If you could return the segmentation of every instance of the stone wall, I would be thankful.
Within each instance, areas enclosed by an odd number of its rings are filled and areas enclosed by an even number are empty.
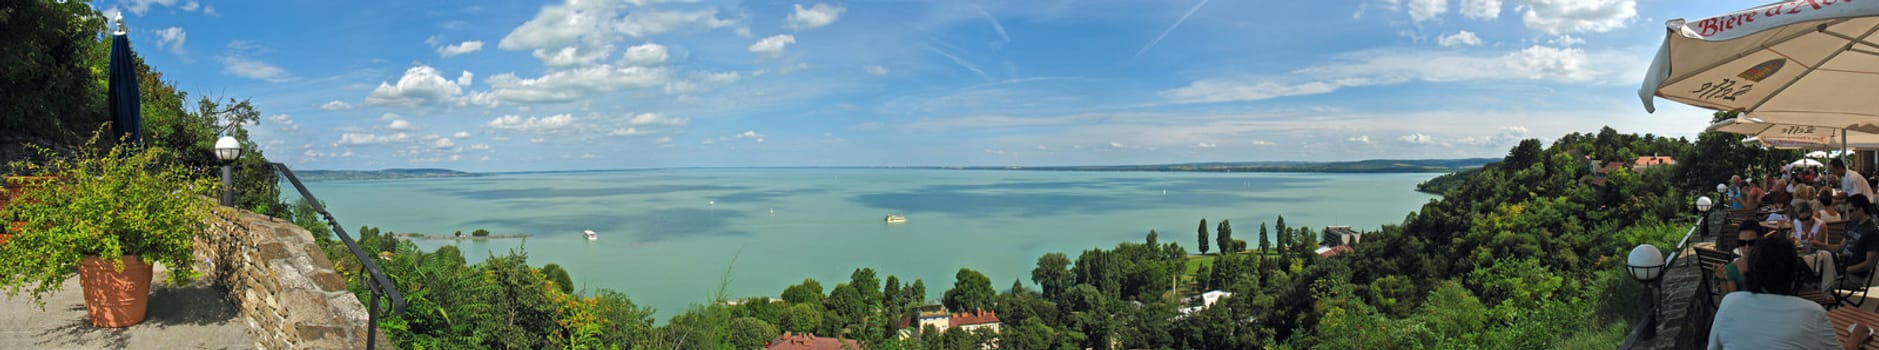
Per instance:
[[[355,296],[347,290],[346,282],[306,230],[292,223],[238,209],[219,209],[209,219],[208,231],[198,237],[196,245],[197,269],[218,287],[227,291],[227,297],[236,304],[255,337],[257,349],[347,349],[364,347],[367,321],[367,310]],[[381,335],[379,348],[387,348]]]

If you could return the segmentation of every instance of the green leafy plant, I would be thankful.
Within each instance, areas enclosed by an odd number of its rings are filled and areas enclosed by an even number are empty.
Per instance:
[[[169,283],[186,283],[197,276],[191,265],[194,237],[206,227],[205,220],[213,206],[210,199],[219,186],[213,178],[198,178],[179,164],[162,162],[164,148],[136,148],[126,143],[104,146],[96,135],[69,158],[43,148],[36,149],[47,163],[16,162],[11,165],[29,175],[53,178],[27,187],[3,215],[25,222],[8,244],[0,245],[0,286],[12,297],[26,291],[43,308],[43,295],[60,290],[63,282],[73,276],[82,258],[97,255],[112,261],[115,268],[122,272],[124,255],[139,255],[144,262],[160,262],[169,268]]]

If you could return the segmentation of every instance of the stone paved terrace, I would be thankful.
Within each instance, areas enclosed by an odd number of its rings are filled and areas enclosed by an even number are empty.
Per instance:
[[[160,280],[152,285],[151,300],[145,321],[135,326],[117,329],[97,328],[91,325],[83,305],[83,296],[75,276],[64,283],[64,289],[46,297],[43,311],[26,295],[9,298],[0,293],[0,349],[252,349],[256,347],[255,341],[234,305],[209,283],[201,280],[186,286],[167,286]],[[165,276],[159,264],[157,276]]]

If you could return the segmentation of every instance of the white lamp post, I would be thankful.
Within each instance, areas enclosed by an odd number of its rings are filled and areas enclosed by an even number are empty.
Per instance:
[[[221,197],[221,204],[225,206],[234,206],[235,202],[233,186],[232,168],[230,164],[240,157],[242,151],[239,141],[230,136],[224,136],[216,141],[214,152],[216,156],[225,163],[222,167],[222,182],[224,187]]]
[[[1650,300],[1651,307],[1644,326],[1645,330],[1641,337],[1645,339],[1649,339],[1655,336],[1659,311],[1657,298],[1658,284],[1652,283],[1659,280],[1666,265],[1662,253],[1655,247],[1649,244],[1643,244],[1634,248],[1630,253],[1627,260],[1627,268],[1633,277],[1639,281],[1644,283],[1652,289]]]

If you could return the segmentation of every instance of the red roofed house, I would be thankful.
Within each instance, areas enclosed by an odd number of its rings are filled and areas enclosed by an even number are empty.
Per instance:
[[[1317,255],[1323,258],[1327,258],[1352,251],[1352,247],[1340,245],[1335,247],[1321,247],[1316,250]]]
[[[795,334],[787,332],[772,340],[765,348],[771,350],[857,350],[862,349],[857,341],[823,337],[818,337],[812,334]]]
[[[1654,166],[1669,165],[1673,165],[1677,163],[1673,157],[1663,156],[1641,156],[1631,163],[1633,171],[1637,171]]]
[[[979,329],[988,329],[993,332],[999,331],[1000,321],[994,312],[985,310],[977,310],[971,313],[959,313],[953,314],[949,317],[948,321],[950,328],[954,328],[966,331],[975,331]]]

